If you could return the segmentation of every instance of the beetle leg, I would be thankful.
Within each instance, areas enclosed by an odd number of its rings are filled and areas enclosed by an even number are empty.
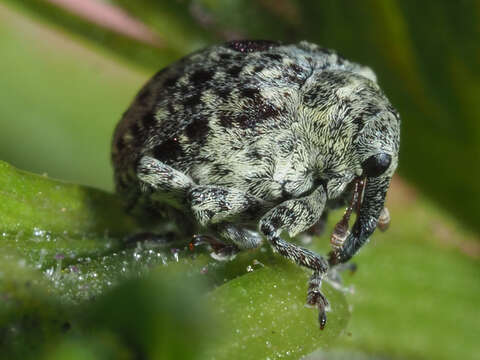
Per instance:
[[[219,223],[229,219],[251,220],[259,217],[264,211],[267,204],[263,201],[240,190],[218,186],[196,185],[189,176],[150,156],[144,156],[139,162],[137,169],[137,175],[142,193],[149,194],[151,199],[159,203],[165,203],[182,211],[185,206],[181,203],[187,202],[198,224],[202,226],[206,226]]]
[[[262,236],[258,232],[242,227],[240,227],[231,223],[221,223],[215,229],[223,239],[233,242],[239,249],[252,249],[257,248],[261,245],[263,241]]]
[[[311,195],[301,198],[288,200],[280,204],[265,214],[260,221],[259,226],[261,231],[267,238],[271,244],[278,253],[302,266],[306,267],[314,271],[309,283],[307,303],[318,307],[320,327],[323,329],[326,322],[326,315],[325,313],[328,309],[328,302],[321,291],[321,285],[322,279],[328,268],[328,263],[324,258],[309,250],[290,243],[284,240],[280,237],[281,231],[286,230],[292,236],[307,229],[318,221],[324,208],[326,200],[326,195],[323,187],[319,187]]]
[[[265,203],[261,200],[254,197],[248,194],[243,191],[232,188],[204,185],[206,186],[193,186],[188,192],[186,197],[194,216],[199,224],[203,226],[211,225],[234,219],[237,220],[254,219],[261,213]]]
[[[140,181],[143,192],[153,191],[158,191],[166,193],[171,193],[172,195],[179,194],[184,194],[194,183],[190,177],[183,173],[171,167],[156,159],[149,156],[145,156],[141,158],[137,167],[137,176]]]

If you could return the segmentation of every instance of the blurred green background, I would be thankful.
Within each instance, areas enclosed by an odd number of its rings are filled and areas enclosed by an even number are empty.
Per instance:
[[[364,1],[238,0],[157,1],[97,0],[8,0],[0,5],[0,159],[20,168],[52,177],[111,191],[112,183],[109,149],[113,128],[142,84],[159,69],[186,54],[209,44],[235,38],[276,39],[288,42],[307,40],[335,49],[348,58],[373,68],[383,89],[402,116],[402,136],[399,175],[393,185],[388,199],[393,219],[392,228],[384,235],[375,235],[371,244],[358,258],[360,269],[353,279],[358,293],[346,297],[352,308],[352,318],[340,337],[322,344],[386,358],[474,358],[478,356],[480,284],[479,277],[480,188],[478,183],[480,169],[480,1],[458,1],[368,0]],[[131,358],[133,349],[141,348],[148,355],[158,357],[157,350],[126,336],[114,336],[123,325],[97,319],[100,305],[94,303],[89,310],[93,317],[78,327],[84,331],[97,320],[107,325],[99,338],[80,336],[67,338],[54,353],[60,359],[64,351],[86,359],[93,350],[101,358]],[[19,355],[7,330],[0,330],[1,343]],[[243,358],[276,357],[253,347]],[[310,350],[275,354],[293,358],[312,351],[315,342],[309,341]],[[144,299],[141,291],[135,301],[156,301],[155,292]],[[44,310],[64,305],[38,304]],[[268,336],[263,334],[262,341],[268,351]],[[311,358],[322,358],[322,353],[314,353]],[[191,334],[198,334],[194,323]],[[153,333],[166,334],[157,328]]]

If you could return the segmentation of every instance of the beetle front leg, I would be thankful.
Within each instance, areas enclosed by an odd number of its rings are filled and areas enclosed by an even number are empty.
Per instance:
[[[136,170],[138,178],[140,182],[143,192],[156,192],[174,196],[178,194],[183,195],[194,183],[192,179],[187,175],[177,170],[150,156],[145,156],[140,159]]]
[[[190,188],[186,195],[186,199],[191,209],[193,216],[201,226],[209,226],[232,220],[250,220],[258,217],[266,205],[264,201],[257,198],[241,190],[219,186],[203,185],[195,185]]]
[[[236,224],[230,223],[225,222],[214,228],[222,238],[234,243],[240,250],[249,249],[253,249],[258,248],[262,244],[263,240],[262,236],[257,232],[241,226]]]
[[[213,250],[212,257],[218,260],[224,260],[231,259],[239,250],[258,247],[261,243],[262,237],[256,232],[235,224],[236,223],[248,222],[259,217],[265,211],[264,208],[268,206],[265,202],[243,191],[234,188],[206,185],[197,185],[192,187],[188,190],[186,198],[194,218],[201,227],[207,228],[227,242],[225,243],[206,235],[197,235],[192,244],[199,244],[206,243],[210,244]]]
[[[310,280],[308,289],[307,302],[310,305],[317,306],[319,310],[319,320],[321,329],[323,329],[326,323],[326,313],[329,305],[327,300],[321,291],[321,285],[323,277],[328,269],[328,263],[324,258],[309,250],[290,243],[284,240],[280,236],[282,230],[287,231],[291,237],[299,233],[306,230],[318,221],[324,209],[326,200],[326,195],[323,187],[319,187],[310,195],[302,198],[294,199],[285,201],[269,211],[261,218],[259,226],[261,231],[267,238],[277,252],[300,265],[313,270],[313,274]]]

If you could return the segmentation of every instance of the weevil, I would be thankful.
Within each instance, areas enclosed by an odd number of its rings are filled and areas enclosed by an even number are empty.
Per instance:
[[[257,247],[266,239],[277,253],[313,271],[308,287],[307,303],[318,307],[320,327],[324,328],[329,304],[321,289],[322,280],[330,267],[346,262],[360,249],[377,227],[385,228],[390,217],[383,205],[391,178],[397,166],[400,136],[400,117],[378,85],[374,73],[369,68],[347,60],[334,51],[306,42],[283,44],[278,42],[240,40],[210,47],[187,56],[157,73],[140,91],[118,124],[114,134],[112,155],[117,192],[123,196],[129,210],[141,217],[148,216],[159,223],[171,218],[182,229],[196,235],[195,242],[207,241],[212,245],[214,254],[219,256]],[[345,204],[349,206],[331,236],[332,250],[327,258],[283,239],[280,234],[284,231],[292,237],[321,227],[329,210]],[[358,214],[350,232],[348,222],[353,211]]]

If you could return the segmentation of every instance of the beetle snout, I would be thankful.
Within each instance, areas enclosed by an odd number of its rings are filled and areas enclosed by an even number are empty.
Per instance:
[[[368,239],[375,229],[384,206],[386,193],[390,182],[390,178],[386,176],[379,176],[377,177],[369,177],[365,179],[366,183],[362,188],[363,195],[357,202],[357,218],[353,226],[351,231],[347,236],[341,249],[336,252],[335,257],[330,260],[335,263],[348,261]]]

